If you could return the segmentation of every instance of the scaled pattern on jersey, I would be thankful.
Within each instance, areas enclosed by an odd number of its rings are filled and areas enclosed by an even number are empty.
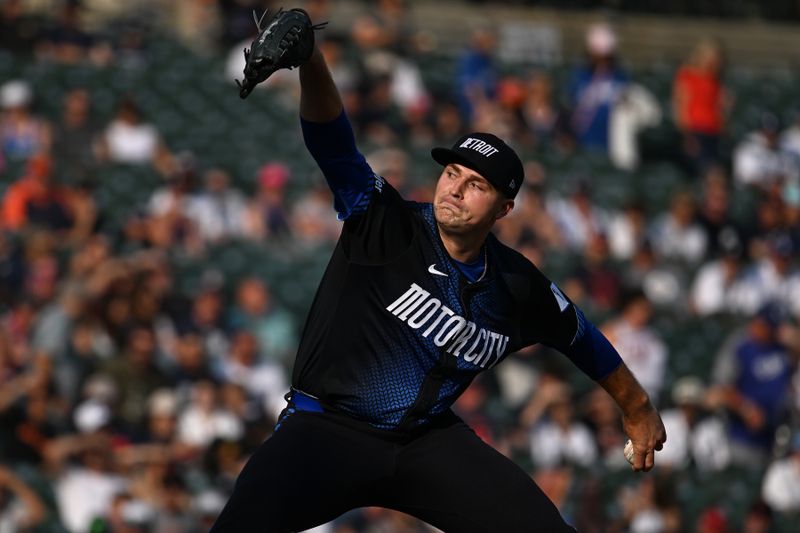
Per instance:
[[[417,204],[419,212],[425,222],[430,236],[435,245],[440,264],[447,265],[449,277],[439,280],[440,288],[448,293],[450,301],[459,301],[459,314],[471,321],[476,316],[483,318],[480,323],[497,325],[508,322],[506,318],[494,314],[489,303],[492,299],[491,285],[487,284],[470,286],[456,265],[450,259],[439,237],[432,204]],[[459,357],[449,354],[455,360],[455,368],[439,390],[435,401],[430,410],[430,415],[440,414],[450,407],[461,393],[467,388],[478,372],[488,367],[486,353],[489,347],[487,342],[483,347],[485,351],[473,350],[474,357],[471,361],[464,357]],[[492,367],[508,354],[503,350],[491,363]],[[484,290],[478,292],[473,296],[469,296],[471,287],[478,288],[485,285]],[[507,340],[500,339],[498,346],[507,344]],[[495,300],[500,298],[500,294],[495,294]],[[466,311],[462,308],[462,304],[468,306]],[[469,331],[468,323],[463,332]],[[462,297],[466,291],[467,298]],[[481,329],[477,329],[479,336]]]
[[[353,388],[354,395],[352,399],[340,402],[337,406],[347,413],[366,420],[382,429],[390,429],[396,427],[403,418],[409,406],[413,404],[419,392],[420,385],[436,361],[430,357],[430,351],[421,348],[411,332],[407,332],[401,342],[386,343],[385,356],[380,360],[374,360],[359,376]]]

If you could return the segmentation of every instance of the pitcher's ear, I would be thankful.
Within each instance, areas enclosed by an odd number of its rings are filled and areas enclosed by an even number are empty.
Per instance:
[[[495,217],[495,220],[498,220],[506,216],[513,208],[515,204],[514,200],[508,199],[504,200],[498,212]]]

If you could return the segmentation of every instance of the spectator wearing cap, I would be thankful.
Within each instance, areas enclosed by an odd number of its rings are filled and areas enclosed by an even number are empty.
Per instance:
[[[761,115],[758,129],[750,133],[736,146],[733,156],[733,176],[736,183],[742,186],[752,186],[765,191],[781,185],[784,181],[795,181],[800,179],[800,168],[792,154],[782,149],[780,142],[780,122],[776,114],[766,112]]]
[[[287,237],[289,233],[289,225],[285,194],[286,186],[290,176],[290,170],[288,166],[279,162],[271,162],[264,165],[258,170],[256,178],[257,189],[254,196],[247,206],[245,214],[245,232],[248,237],[257,241],[268,239]]]
[[[768,236],[766,240],[767,250],[766,254],[743,273],[741,280],[732,287],[730,297],[733,304],[738,311],[747,314],[753,313],[770,301],[775,301],[779,302],[796,317],[800,317],[800,272],[794,264],[796,252],[795,244],[788,232],[777,232]]]
[[[729,415],[728,424],[732,461],[739,466],[757,468],[764,465],[773,445],[775,430],[783,420],[788,399],[794,364],[787,348],[779,339],[778,332],[784,317],[781,307],[772,302],[763,306],[749,321],[743,336],[735,336],[725,344],[717,355],[713,372],[713,386],[708,396],[709,406],[713,408],[722,408]]]
[[[682,470],[690,465],[701,471],[721,471],[729,465],[730,457],[724,423],[716,416],[705,413],[705,398],[706,388],[703,382],[696,376],[683,376],[674,383],[671,392],[671,396],[674,407],[662,412],[662,419],[669,436],[668,441],[658,455],[658,465]]]
[[[586,32],[586,48],[587,58],[585,64],[576,70],[573,76],[570,93],[573,107],[572,120],[572,130],[579,144],[583,147],[606,151],[609,143],[609,127],[610,117],[613,106],[628,83],[628,76],[617,64],[617,35],[609,24],[600,22],[591,25]]]
[[[732,289],[740,280],[742,272],[744,255],[743,247],[735,228],[726,228],[718,233],[718,243],[716,247],[719,251],[719,255],[702,265],[699,269],[691,285],[690,304],[693,312],[700,316],[706,316],[722,313],[736,312],[736,308],[732,296]]]
[[[765,502],[776,511],[783,513],[793,513],[800,512],[800,430],[796,430],[791,438],[789,454],[787,457],[774,461],[767,469],[764,479],[761,492]]]
[[[16,161],[24,160],[35,154],[49,151],[51,146],[51,125],[43,119],[37,117],[32,114],[30,108],[33,98],[33,92],[28,83],[21,80],[11,80],[0,86],[0,150],[9,160]]]
[[[151,393],[147,400],[147,411],[148,421],[143,440],[148,443],[157,444],[170,445],[174,442],[176,429],[176,419],[179,409],[179,402],[177,393],[171,388],[166,387],[155,390]]]
[[[90,398],[82,402],[76,406],[73,412],[73,424],[80,434],[90,434],[95,433],[107,428],[111,422],[112,413],[108,405],[95,399]]]

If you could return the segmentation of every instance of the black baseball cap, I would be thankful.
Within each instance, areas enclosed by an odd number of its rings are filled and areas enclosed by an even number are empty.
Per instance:
[[[514,199],[524,180],[524,172],[522,162],[514,150],[498,137],[490,133],[474,132],[464,136],[457,141],[451,149],[440,147],[432,148],[431,153],[434,160],[444,166],[455,163],[462,165],[479,173],[507,198]]]

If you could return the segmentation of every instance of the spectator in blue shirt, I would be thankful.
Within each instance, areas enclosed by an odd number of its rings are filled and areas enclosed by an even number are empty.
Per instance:
[[[571,87],[571,94],[573,107],[572,124],[573,131],[579,144],[588,148],[606,150],[608,145],[608,134],[610,113],[616,100],[628,81],[628,76],[617,64],[616,51],[617,39],[612,29],[606,24],[600,23],[590,27],[586,35],[587,59],[586,63],[574,72]]]
[[[459,59],[456,74],[456,96],[461,114],[467,124],[471,119],[474,109],[480,102],[494,99],[498,80],[498,73],[494,63],[493,56],[496,44],[495,35],[485,27],[474,31],[471,37],[471,44]]]
[[[714,371],[714,378],[717,384],[708,396],[711,406],[725,408],[729,414],[729,432],[733,462],[741,466],[754,467],[763,467],[771,452],[775,431],[781,422],[785,411],[793,369],[793,363],[788,350],[778,337],[783,317],[782,309],[774,303],[767,303],[749,321],[745,334],[720,353]]]

